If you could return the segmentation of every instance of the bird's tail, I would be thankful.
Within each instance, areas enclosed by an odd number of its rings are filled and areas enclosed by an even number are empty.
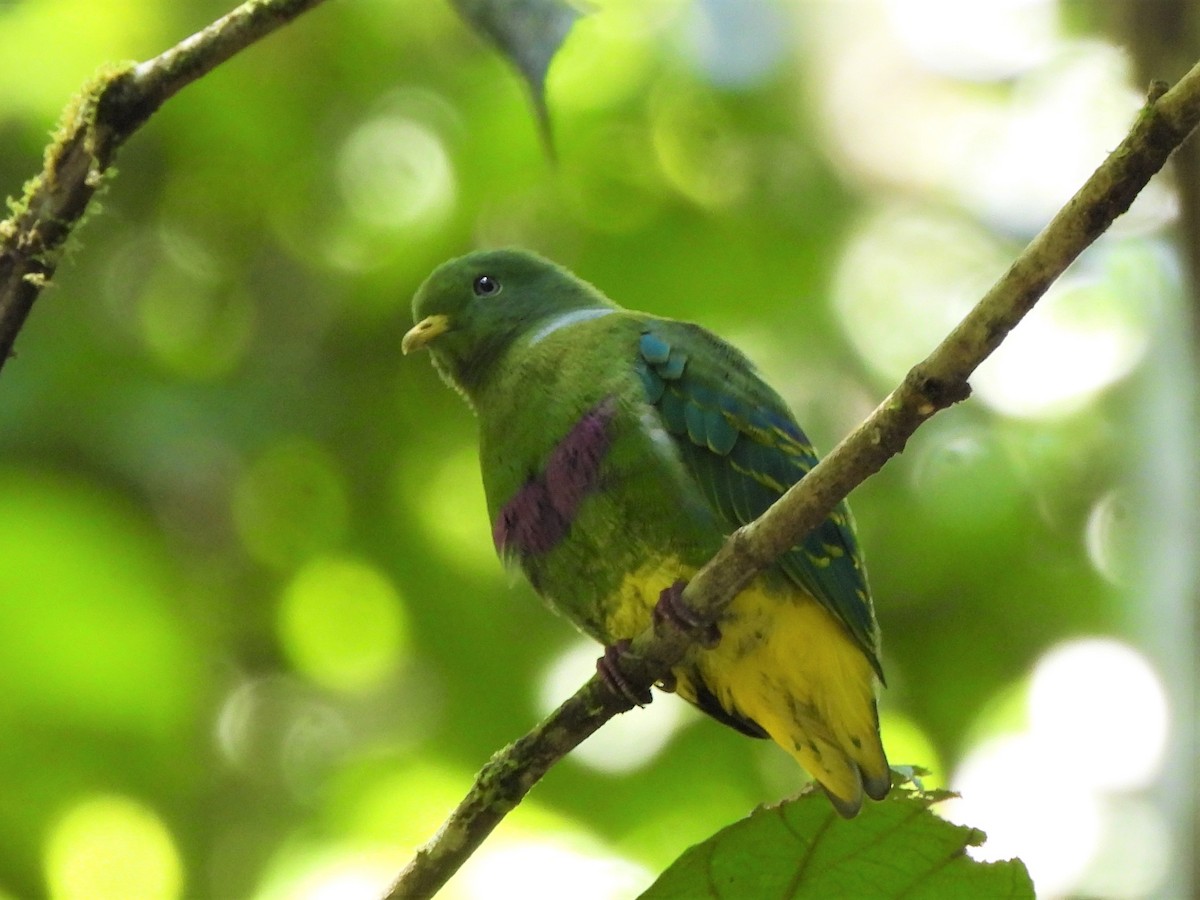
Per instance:
[[[736,717],[754,722],[795,758],[825,790],[837,811],[847,819],[858,813],[864,795],[881,800],[891,787],[890,771],[880,737],[875,695],[876,676],[865,654],[827,610],[803,594],[780,597],[757,581],[731,604],[729,617],[721,623],[722,639],[719,646],[696,659],[698,673],[724,708]]]

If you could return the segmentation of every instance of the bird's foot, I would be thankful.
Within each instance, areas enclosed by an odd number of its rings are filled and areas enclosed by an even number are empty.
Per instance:
[[[679,630],[688,631],[700,630],[698,641],[705,649],[715,648],[721,640],[721,632],[716,624],[703,625],[702,621],[697,618],[694,613],[682,600],[682,595],[687,583],[683,580],[678,580],[660,592],[659,599],[652,612],[655,623],[668,622]]]
[[[653,699],[649,687],[639,690],[633,686],[620,670],[619,659],[628,649],[631,643],[629,639],[623,639],[613,644],[605,646],[604,653],[596,662],[596,669],[601,678],[615,694],[627,701],[630,707],[636,706],[640,707],[649,704]]]

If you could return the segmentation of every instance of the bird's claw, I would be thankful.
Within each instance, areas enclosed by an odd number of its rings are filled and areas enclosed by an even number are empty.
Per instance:
[[[649,687],[638,690],[620,671],[619,658],[629,647],[631,643],[629,639],[623,639],[605,647],[604,654],[596,660],[596,669],[601,678],[616,695],[627,701],[630,707],[647,705],[653,700]]]
[[[683,580],[678,580],[660,592],[659,599],[653,610],[653,618],[656,623],[668,622],[679,630],[688,631],[700,630],[698,638],[700,645],[707,649],[714,649],[721,641],[721,632],[716,624],[705,625],[682,600],[682,595],[687,583]]]

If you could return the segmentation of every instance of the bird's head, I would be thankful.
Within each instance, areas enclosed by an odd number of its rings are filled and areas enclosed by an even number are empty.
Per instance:
[[[508,249],[476,252],[442,263],[417,290],[413,301],[414,327],[404,336],[401,347],[403,354],[427,347],[437,370],[449,383],[470,397],[484,382],[494,366],[514,342],[554,317],[580,309],[607,308],[613,305],[598,291],[560,266],[525,250]]]

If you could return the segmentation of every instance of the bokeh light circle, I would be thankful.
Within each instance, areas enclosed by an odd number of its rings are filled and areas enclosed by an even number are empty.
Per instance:
[[[625,715],[615,717],[589,737],[572,752],[570,759],[591,769],[611,773],[629,772],[649,764],[664,748],[677,731],[696,718],[685,703],[677,698],[660,696],[659,701]],[[599,645],[591,641],[581,640],[557,656],[543,672],[537,698],[538,713],[548,715],[594,673],[596,660],[602,651]]]
[[[390,580],[377,569],[361,561],[339,557],[322,557],[307,563],[285,588],[278,610],[278,631],[287,655],[297,670],[321,685],[342,691],[363,691],[380,683],[398,666],[408,638],[403,602]]]
[[[1030,729],[1046,749],[1042,765],[1067,767],[1078,782],[1094,790],[1129,790],[1147,786],[1159,773],[1166,747],[1170,718],[1166,695],[1162,682],[1145,657],[1125,643],[1109,638],[1089,638],[1067,642],[1050,650],[1036,663],[1030,684],[1029,707]]]
[[[456,193],[454,171],[441,137],[428,126],[415,119],[388,114],[363,123],[348,136],[339,154],[337,164],[337,184],[346,207],[355,218],[370,226],[390,230],[437,224],[453,209]]]
[[[279,440],[262,451],[236,482],[232,499],[234,524],[249,554],[258,561],[275,568],[287,568],[302,563],[337,542],[345,529],[349,512],[342,475],[330,454],[313,442],[297,435]]]
[[[988,837],[984,845],[967,851],[976,859],[994,861],[1019,857],[1029,870],[1039,896],[1059,894],[1072,888],[1093,858],[1100,841],[1099,804],[1093,795],[1046,765],[1042,746],[1028,734],[1023,733],[991,739],[973,748],[956,768],[950,787],[962,796],[945,802],[941,813],[951,821],[983,830]]]
[[[138,802],[120,795],[105,794],[84,798],[67,811],[52,828],[45,846],[44,865],[51,898],[61,900],[172,900],[183,896],[184,871],[182,859],[168,827],[155,812]]]

